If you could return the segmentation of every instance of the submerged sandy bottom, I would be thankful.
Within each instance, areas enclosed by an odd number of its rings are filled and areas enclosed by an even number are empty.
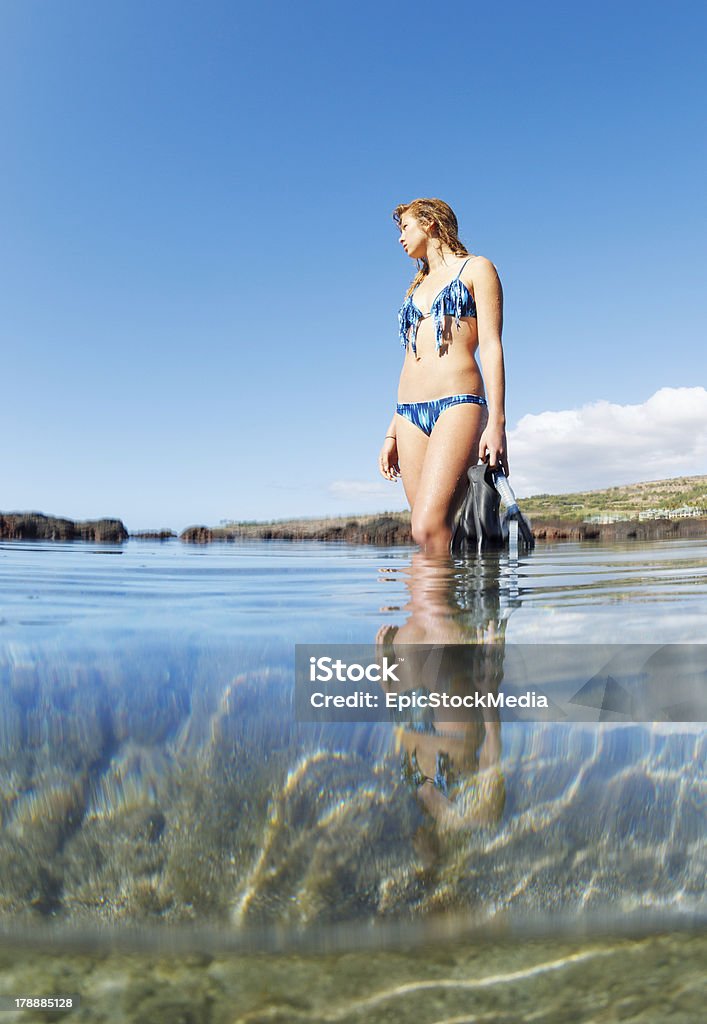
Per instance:
[[[27,1010],[3,1013],[3,1021],[144,1022],[155,1024],[352,1024],[414,1021],[418,1024],[502,1024],[506,1022],[621,1022],[625,1024],[693,1024],[702,1018],[705,996],[704,965],[707,960],[707,934],[694,932],[658,934],[639,938],[617,937],[564,939],[534,938],[511,942],[441,942],[397,951],[371,949],[331,954],[234,953],[217,956],[206,952],[177,954],[107,952],[100,954],[72,953],[3,946],[0,950],[0,995],[44,995],[79,994],[80,1006],[69,1014]]]

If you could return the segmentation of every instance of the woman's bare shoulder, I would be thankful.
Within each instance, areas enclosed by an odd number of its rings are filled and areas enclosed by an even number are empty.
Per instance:
[[[472,288],[475,294],[479,293],[494,294],[500,294],[501,290],[500,279],[496,267],[487,257],[475,255],[469,259],[460,276],[467,286]]]
[[[472,255],[468,261],[465,268],[465,273],[467,269],[472,277],[484,277],[489,278],[498,277],[498,272],[496,267],[491,260],[484,256],[478,255]]]

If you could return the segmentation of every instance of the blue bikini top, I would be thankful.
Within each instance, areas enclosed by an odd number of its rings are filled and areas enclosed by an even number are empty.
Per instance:
[[[444,322],[444,316],[455,316],[456,327],[460,328],[460,317],[477,317],[475,301],[460,277],[461,272],[469,261],[470,257],[462,265],[456,277],[439,292],[433,301],[429,314],[423,314],[414,303],[413,296],[417,288],[405,300],[398,313],[400,343],[405,349],[410,340],[413,353],[416,354],[416,335],[420,321],[432,315],[435,327],[436,350],[440,349],[442,341]],[[412,338],[408,337],[412,327]]]

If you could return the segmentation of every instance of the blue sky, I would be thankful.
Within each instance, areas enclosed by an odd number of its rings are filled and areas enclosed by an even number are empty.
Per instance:
[[[402,353],[397,340],[397,309],[414,268],[398,245],[390,210],[415,196],[440,195],[456,210],[466,244],[496,262],[504,285],[511,471],[519,494],[707,471],[705,233],[704,4],[635,2],[561,3],[288,3],[1,0],[0,5],[0,122],[2,133],[0,268],[2,283],[0,418],[2,437],[0,510],[31,509],[78,518],[119,515],[131,529],[404,507],[402,490],[377,478],[376,455],[394,406]]]

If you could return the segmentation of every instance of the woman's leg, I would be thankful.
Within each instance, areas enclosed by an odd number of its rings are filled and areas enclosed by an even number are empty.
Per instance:
[[[421,465],[414,480],[413,495],[408,491],[401,458],[401,468],[406,491],[411,504],[411,518],[413,538],[425,552],[432,554],[448,554],[450,545],[454,516],[463,499],[467,484],[466,470],[477,461],[479,440],[487,417],[486,408],[473,404],[460,404],[445,409],[440,415],[429,438],[418,430],[426,443]],[[412,430],[418,429],[408,423]]]
[[[425,456],[430,439],[427,434],[403,416],[396,414],[396,431],[399,463],[401,475],[407,499],[411,509],[414,507],[418,486],[424,463]]]

